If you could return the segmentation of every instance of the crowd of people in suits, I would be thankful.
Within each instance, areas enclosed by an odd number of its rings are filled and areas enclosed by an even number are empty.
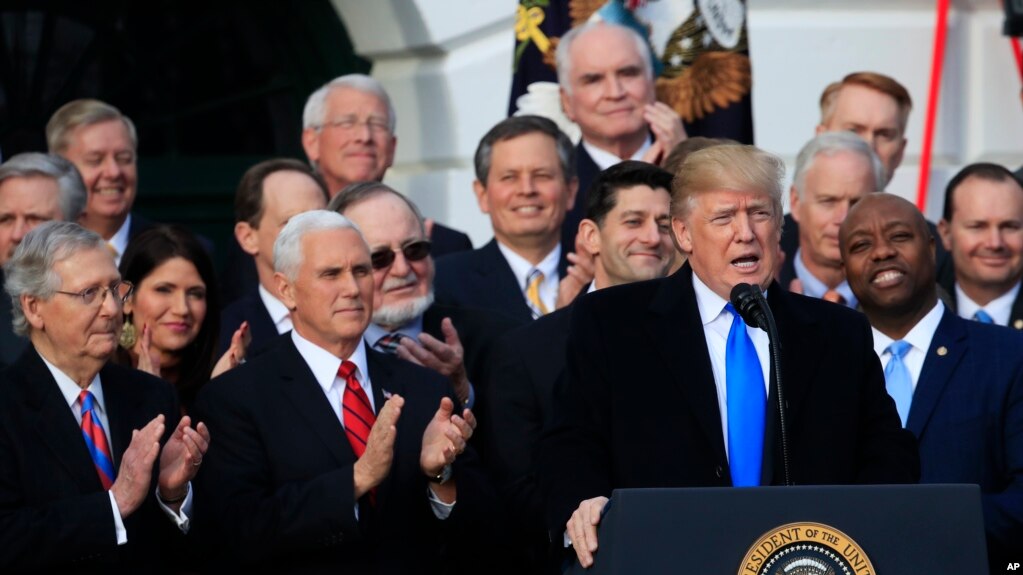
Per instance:
[[[235,229],[225,274],[216,275],[208,241],[182,227],[152,223],[135,213],[138,136],[131,120],[110,104],[85,98],[57,109],[45,128],[49,151],[18,154],[0,165],[0,255],[5,293],[0,308],[0,571],[225,572],[243,568],[287,572],[424,573],[558,573],[566,564],[600,562],[598,529],[603,511],[616,488],[905,483],[978,483],[992,569],[1023,558],[1023,184],[1006,166],[972,163],[948,182],[941,221],[928,223],[913,204],[883,191],[902,161],[912,98],[895,79],[873,72],[850,73],[822,93],[820,124],[796,159],[788,216],[782,213],[784,163],[767,151],[727,140],[688,137],[677,113],[657,100],[646,41],[628,27],[592,22],[565,34],[556,49],[563,110],[583,134],[576,145],[550,119],[528,115],[507,117],[481,137],[474,159],[474,197],[491,222],[494,239],[474,250],[467,235],[428,218],[402,192],[382,183],[397,148],[395,111],[383,86],[366,75],[339,76],[308,97],[301,140],[308,162],[275,157],[244,172],[235,194]],[[741,319],[729,296],[740,282],[764,290],[783,342],[787,443],[782,453],[769,336]]]

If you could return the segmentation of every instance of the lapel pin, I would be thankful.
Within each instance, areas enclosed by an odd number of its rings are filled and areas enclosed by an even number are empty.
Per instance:
[[[1023,329],[1023,319],[1016,319],[1013,323],[1013,327],[1018,330]]]
[[[940,346],[936,351],[938,356],[943,356],[947,355],[948,351],[948,349],[944,346]]]

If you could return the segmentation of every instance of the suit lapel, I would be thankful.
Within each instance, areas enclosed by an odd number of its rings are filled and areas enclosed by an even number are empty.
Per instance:
[[[497,301],[514,302],[507,312],[514,317],[527,321],[532,321],[532,313],[527,305],[517,280],[509,265],[498,247],[496,239],[493,239],[481,249],[481,257],[477,261],[477,271],[482,279],[482,287],[492,294]]]
[[[134,390],[130,383],[122,381],[113,370],[105,368],[100,372],[100,379],[103,390],[104,400],[111,441],[111,447],[115,470],[120,464],[121,456],[130,444],[133,429],[143,427],[148,421],[141,422],[132,420],[131,414],[139,413],[137,406],[141,398]]]
[[[330,405],[308,366],[300,355],[289,336],[279,347],[281,354],[281,361],[279,365],[279,376],[281,380],[281,392],[299,415],[297,419],[307,424],[339,464],[346,465],[355,460],[355,456],[347,439],[344,429]]]
[[[387,361],[403,361],[386,356],[382,353],[371,349],[367,345],[367,362],[374,400],[374,409],[377,415],[389,397],[394,393],[405,396],[404,389],[399,378],[394,377],[392,367]],[[396,465],[393,465],[392,470],[377,489],[377,509],[383,507],[389,497],[391,479],[395,474]],[[403,420],[399,418],[397,426],[397,434],[394,447],[394,457],[396,461],[403,448],[403,441],[408,433],[403,432]]]
[[[965,325],[966,320],[959,318],[952,310],[946,309],[932,339],[913,395],[906,427],[919,438],[924,432],[928,422],[944,390],[953,377],[955,371],[968,349],[968,340]]]
[[[27,406],[33,411],[36,421],[35,429],[52,452],[54,457],[73,479],[82,492],[94,492],[102,489],[95,467],[86,447],[80,427],[53,377],[36,351],[30,347],[21,357],[11,371],[17,370],[20,366]]]
[[[1010,315],[1008,326],[1009,327],[1019,330],[1023,330],[1023,289],[1021,289],[1013,303]]]
[[[784,379],[782,383],[786,409],[787,420],[791,421],[798,412],[809,386],[816,376],[821,355],[819,342],[824,341],[815,320],[799,308],[791,305],[791,295],[775,281],[768,289],[768,300],[778,328],[781,362],[781,366]],[[762,484],[768,485],[774,482],[777,455],[780,451],[780,440],[779,403],[773,354],[769,363],[770,374],[765,374],[769,382],[767,414],[765,420],[764,453],[762,469]]]
[[[720,459],[725,460],[724,440],[721,427],[721,417],[707,343],[692,283],[692,270],[687,262],[682,269],[662,282],[648,310],[647,319],[647,328],[655,347],[687,399],[686,403],[711,444],[715,446]]]

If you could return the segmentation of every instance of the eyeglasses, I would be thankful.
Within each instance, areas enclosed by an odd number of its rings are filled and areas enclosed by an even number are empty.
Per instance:
[[[339,129],[346,132],[354,129],[358,126],[365,125],[369,128],[371,132],[380,133],[388,133],[392,130],[388,119],[372,116],[360,121],[355,115],[350,116],[346,116],[324,123],[319,127],[323,128],[330,127]]]
[[[86,306],[90,306],[105,301],[107,293],[111,293],[116,303],[123,304],[129,298],[133,290],[133,283],[126,281],[119,281],[113,283],[106,287],[98,286],[87,288],[79,292],[56,291],[56,293],[72,296],[80,297]]]
[[[430,240],[416,240],[403,245],[400,250],[406,260],[411,262],[423,260],[430,254],[431,244]],[[392,265],[396,258],[396,252],[399,250],[393,250],[389,248],[382,248],[371,253],[371,264],[374,270],[378,270],[385,269]]]

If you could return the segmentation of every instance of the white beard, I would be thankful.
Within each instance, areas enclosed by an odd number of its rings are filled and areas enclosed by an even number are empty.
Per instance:
[[[372,321],[374,324],[386,327],[398,327],[406,324],[423,314],[434,302],[434,294],[432,286],[426,295],[403,303],[379,307],[372,315]]]

